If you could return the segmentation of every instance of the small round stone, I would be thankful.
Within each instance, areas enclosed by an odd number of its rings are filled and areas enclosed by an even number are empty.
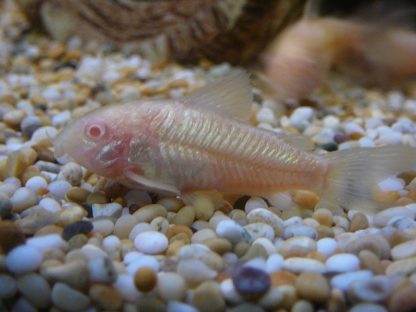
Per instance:
[[[92,221],[93,228],[93,232],[99,233],[104,237],[105,237],[113,233],[114,228],[114,224],[112,220],[111,219],[103,218],[101,219],[97,219]]]
[[[0,248],[3,252],[7,253],[17,246],[24,244],[26,239],[24,234],[20,228],[20,227],[15,224],[14,222],[10,221],[0,221]]]
[[[195,218],[195,210],[193,207],[189,206],[185,206],[181,208],[174,217],[172,221],[172,224],[183,225],[191,226]]]
[[[48,185],[46,179],[41,176],[34,176],[32,177],[26,181],[25,186],[27,188],[35,192],[36,193],[43,189],[46,189]]]
[[[203,243],[204,244],[213,251],[220,255],[231,251],[232,249],[232,243],[224,238],[220,238],[216,237],[204,240]]]
[[[83,177],[83,171],[81,166],[73,162],[69,162],[62,166],[60,171],[58,175],[58,179],[61,179],[66,181],[75,186],[80,184]]]
[[[393,283],[388,277],[384,276],[375,276],[370,279],[366,280],[358,280],[351,284],[348,290],[348,295],[350,299],[355,302],[359,302],[363,301],[370,302],[381,302],[387,299],[391,294],[393,290]]]
[[[137,289],[142,292],[148,292],[154,289],[157,283],[157,276],[153,268],[149,267],[143,267],[136,271],[134,275],[134,282]]]
[[[369,223],[367,218],[363,213],[357,212],[353,217],[351,221],[350,227],[350,231],[352,232],[356,232],[356,231],[365,229],[369,227]]]
[[[353,240],[348,243],[345,247],[346,252],[358,255],[360,251],[365,250],[369,250],[376,254],[380,259],[386,259],[390,258],[390,244],[383,236],[374,234],[370,234]]]
[[[335,276],[332,278],[330,283],[333,288],[337,288],[343,291],[346,291],[354,281],[365,280],[371,279],[372,275],[372,272],[368,270],[360,270],[362,271],[351,272],[339,274]]]
[[[89,277],[91,282],[104,283],[113,284],[117,279],[117,272],[112,261],[107,257],[102,256],[98,256],[89,260],[88,266],[89,268]]]
[[[36,307],[40,309],[46,309],[50,304],[50,299],[51,289],[48,283],[45,278],[38,274],[31,273],[22,276],[18,279],[17,284],[19,290],[24,296],[29,301]]]
[[[89,295],[93,302],[98,305],[98,307],[106,311],[119,311],[122,307],[123,303],[123,299],[119,292],[111,286],[99,284],[96,284],[91,286],[89,290]]]
[[[333,215],[331,211],[327,209],[317,209],[313,214],[313,218],[318,221],[321,225],[328,226],[332,226],[333,220]]]
[[[325,265],[321,262],[317,260],[308,258],[297,257],[293,257],[291,258],[285,259],[283,267],[287,270],[294,272],[310,272],[323,273],[327,270],[326,269]]]
[[[330,288],[328,283],[326,279],[320,274],[312,272],[302,272],[297,278],[295,284],[296,289],[299,295],[303,298],[309,301],[316,303],[323,303],[329,298],[330,292]]]
[[[416,239],[414,239],[402,243],[397,245],[393,248],[392,247],[391,252],[392,258],[396,260],[399,259],[407,258],[416,256]]]
[[[234,286],[238,293],[243,296],[254,297],[258,297],[266,293],[270,287],[271,283],[269,276],[265,271],[254,268],[249,266],[246,266],[236,270],[232,275],[232,279]]]
[[[134,240],[134,244],[138,250],[146,254],[159,254],[164,252],[167,248],[169,243],[167,237],[163,234],[159,232],[153,231],[141,232],[143,233],[138,234]]]
[[[16,191],[10,199],[12,203],[14,212],[21,212],[37,203],[37,197],[35,193],[30,189],[25,187],[23,187],[16,190]]]
[[[159,204],[152,204],[141,207],[138,210],[134,212],[133,216],[136,217],[137,222],[150,222],[157,217],[166,217],[167,213],[167,209],[163,206]]]
[[[302,208],[309,209],[313,209],[319,201],[319,197],[314,193],[309,191],[303,190],[297,190],[294,195],[293,200],[296,204],[297,204]]]
[[[360,262],[358,257],[352,254],[348,254],[345,253],[341,254],[337,254],[332,256],[327,259],[325,264],[328,271],[331,272],[339,272],[339,273],[355,271],[359,269],[360,265]]]
[[[207,280],[215,278],[217,276],[217,272],[201,261],[192,259],[185,259],[178,262],[177,271],[188,283],[193,284],[198,284]]]
[[[177,301],[181,301],[185,296],[187,288],[184,278],[180,275],[174,272],[162,272],[158,274],[158,279],[156,289],[157,294],[166,302]]]
[[[114,234],[120,238],[121,239],[128,238],[130,233],[133,228],[137,223],[137,222],[136,218],[132,215],[128,214],[124,215],[123,215],[119,218],[117,220],[114,227]]]
[[[65,197],[66,192],[71,188],[71,184],[68,182],[64,180],[56,180],[48,185],[48,189],[51,195],[58,199],[64,199]]]
[[[219,287],[216,283],[211,281],[208,281],[201,284],[194,290],[193,295],[193,305],[197,307],[199,311],[204,312],[211,312],[209,311],[217,312],[221,312],[225,310],[226,306],[225,301],[220,291]]]
[[[42,253],[36,248],[26,245],[22,245],[15,248],[8,253],[6,257],[5,263],[8,270],[16,274],[21,274],[31,272],[36,270],[40,266],[42,259]]]
[[[383,306],[379,304],[369,303],[361,303],[356,305],[355,305],[348,311],[353,312],[388,312],[386,308]]]
[[[75,235],[80,234],[87,234],[93,230],[93,225],[91,222],[87,221],[78,221],[65,226],[62,235],[63,239],[67,240],[67,241]]]
[[[74,311],[74,312],[86,310],[90,306],[90,301],[89,297],[63,283],[58,282],[54,284],[52,291],[51,299],[56,306],[61,310],[70,312]]]

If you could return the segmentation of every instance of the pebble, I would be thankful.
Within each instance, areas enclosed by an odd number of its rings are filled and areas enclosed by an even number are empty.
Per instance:
[[[242,240],[251,240],[250,236],[244,228],[236,222],[232,220],[224,220],[220,222],[219,222],[216,228],[216,233],[219,237],[223,237],[227,239],[233,243],[237,243]]]
[[[89,260],[88,266],[89,270],[89,277],[91,282],[102,283],[113,284],[117,279],[117,272],[111,259],[107,257],[96,257]]]
[[[382,302],[388,298],[391,294],[393,290],[393,285],[389,278],[385,276],[376,276],[366,280],[359,280],[352,283],[351,284],[348,289],[348,298],[354,302]]]
[[[323,273],[327,270],[326,269],[325,265],[321,262],[317,260],[313,259],[297,257],[293,257],[291,258],[285,259],[283,267],[285,269],[294,272],[310,272]]]
[[[295,286],[296,290],[301,297],[306,300],[319,304],[326,302],[330,295],[330,288],[328,283],[325,277],[318,273],[310,272],[302,272],[296,279]]]
[[[312,118],[314,114],[314,110],[312,108],[308,107],[299,107],[294,110],[289,118],[291,125],[298,129],[302,131],[303,130],[307,127],[308,127]]]
[[[89,307],[90,303],[90,298],[82,293],[72,288],[65,284],[59,282],[54,284],[52,291],[52,294],[51,298],[53,303],[61,310],[70,312],[75,311],[73,312],[85,310]]]
[[[136,211],[135,211],[133,215],[136,218],[137,222],[150,222],[157,217],[166,217],[167,215],[167,209],[163,206],[159,204],[152,204],[141,207]]]
[[[162,299],[166,302],[179,301],[183,300],[185,298],[187,287],[185,280],[182,276],[174,272],[159,272],[157,279],[156,291],[158,295]]]
[[[168,301],[167,310],[167,312],[198,312],[198,310],[194,307],[190,305],[186,304],[182,302],[176,301]]]
[[[205,245],[209,248],[214,252],[220,255],[222,255],[232,250],[232,246],[231,242],[224,238],[212,237],[214,238],[209,238],[204,240],[203,243]]]
[[[51,289],[48,283],[45,278],[38,274],[33,273],[29,273],[18,278],[17,282],[17,286],[19,290],[27,300],[33,304],[36,308],[40,309],[44,309],[49,307],[50,303]]]
[[[71,184],[68,182],[64,180],[57,180],[52,182],[48,185],[48,189],[51,195],[58,199],[64,199],[65,197],[66,192],[71,188]]]
[[[243,297],[237,292],[234,286],[233,281],[231,278],[227,278],[220,283],[220,289],[222,294],[226,301],[232,304],[233,305],[235,305],[244,301]]]
[[[124,197],[127,207],[134,205],[138,207],[142,207],[144,206],[152,203],[152,200],[150,196],[147,192],[139,190],[133,189],[128,191]]]
[[[20,227],[11,221],[0,221],[0,246],[2,251],[6,253],[10,252],[14,248],[25,243],[26,238]]]
[[[33,312],[37,312],[38,310],[27,300],[23,297],[20,297],[13,306],[12,312],[16,311]],[[0,306],[1,308],[1,304]]]
[[[89,296],[92,301],[101,309],[108,311],[117,311],[121,309],[123,305],[123,299],[119,292],[111,286],[99,284],[96,284],[91,286],[89,290]]]
[[[167,249],[168,245],[168,240],[166,236],[161,233],[154,231],[141,232],[143,233],[138,234],[134,240],[134,244],[138,251],[140,251],[146,254],[158,254],[162,253]]]
[[[89,284],[89,274],[88,265],[85,259],[78,259],[63,264],[51,266],[43,266],[40,271],[43,276],[49,280],[61,282],[70,286],[73,288],[81,290],[86,289]]]
[[[41,176],[34,176],[32,177],[26,181],[25,186],[26,188],[31,190],[36,193],[43,189],[46,189],[48,185],[48,183],[46,180],[46,179]]]
[[[113,203],[99,204],[95,203],[97,204],[92,204],[92,214],[93,218],[108,217],[118,217],[120,216],[122,211],[122,207],[121,205],[117,203]]]
[[[178,256],[180,260],[193,259],[201,261],[207,265],[212,269],[218,271],[223,268],[222,258],[218,255],[210,250],[209,248],[204,245],[200,244],[193,244],[182,247],[179,252]]]
[[[16,274],[20,274],[32,272],[36,270],[40,266],[42,259],[42,253],[36,248],[26,245],[22,245],[15,248],[8,253],[5,260],[5,263],[8,270]]]
[[[298,224],[294,224],[286,227],[283,232],[282,237],[282,238],[287,239],[292,238],[290,237],[304,236],[312,238],[310,239],[315,239],[318,237],[318,233],[315,229],[308,226]]]
[[[368,280],[372,278],[372,272],[368,270],[362,270],[358,271],[339,274],[332,278],[330,283],[333,288],[337,288],[341,290],[341,291],[345,291],[349,288],[352,283],[357,281],[364,280]]]
[[[396,312],[408,312],[416,310],[416,295],[415,297],[416,289],[416,285],[410,285],[399,289],[394,292],[390,298],[388,303],[389,311]]]
[[[111,219],[103,218],[103,219],[92,220],[93,230],[91,231],[98,233],[99,233],[104,237],[105,237],[113,233],[114,228],[114,224],[112,220]]]
[[[7,299],[12,297],[16,294],[17,290],[17,282],[12,276],[5,274],[0,274],[0,285],[2,285],[2,287],[0,287],[0,299]]]
[[[259,297],[266,293],[271,286],[271,282],[269,276],[265,271],[261,270],[248,266],[243,266],[242,268],[238,269],[232,274],[232,278],[233,284],[236,290],[240,295],[251,298],[254,297]]]
[[[172,221],[173,224],[191,226],[194,221],[195,217],[195,210],[193,207],[189,206],[183,206],[177,213],[174,217]]]
[[[407,275],[412,273],[416,271],[416,257],[409,257],[411,258],[406,258],[398,260],[395,261],[389,264],[386,269],[386,275],[391,276],[399,273]]]
[[[303,236],[297,236],[288,239],[282,242],[279,247],[278,250],[281,255],[286,258],[291,257],[300,257],[305,256],[312,251],[316,250],[317,245],[315,241],[309,237]]]
[[[273,254],[267,259],[266,264],[266,271],[269,273],[280,271],[283,268],[284,260],[283,256],[279,254]]]
[[[127,268],[127,272],[132,275],[134,275],[137,271],[138,270],[143,267],[148,267],[152,268],[155,272],[159,271],[160,267],[160,265],[156,258],[152,256],[147,255],[139,254],[139,256],[129,263],[128,264]]]
[[[268,225],[272,227],[275,232],[276,235],[280,235],[282,233],[283,229],[283,222],[279,217],[269,210],[264,208],[255,208],[257,209],[252,209],[247,215],[247,221],[250,223],[263,223]]]
[[[62,166],[57,177],[57,179],[61,179],[66,181],[70,183],[71,185],[75,186],[80,185],[81,182],[83,177],[83,171],[81,166],[76,163],[72,162],[68,162]]]
[[[19,213],[32,206],[36,204],[37,202],[37,197],[35,193],[31,189],[24,187],[17,189],[13,195],[10,199],[11,202],[13,207],[13,211]]]
[[[29,246],[34,247],[43,252],[43,253],[51,249],[66,249],[67,245],[67,244],[62,238],[59,234],[49,234],[41,236],[33,237],[27,240],[26,244]]]
[[[332,238],[322,238],[316,242],[316,250],[327,257],[331,256],[337,248],[338,244],[336,240]]]
[[[193,284],[198,284],[207,280],[213,279],[217,276],[217,272],[211,268],[201,261],[192,259],[180,260],[177,266],[177,271],[188,283]]]
[[[275,233],[273,229],[270,225],[264,223],[260,223],[258,222],[256,223],[251,223],[243,227],[244,229],[248,234],[251,238],[253,240],[263,237],[271,241],[275,238]]]
[[[394,207],[383,210],[375,215],[373,219],[374,225],[378,227],[382,227],[386,226],[390,219],[397,216],[407,217],[413,219],[415,218],[416,212],[406,207],[398,206],[399,207]]]
[[[78,234],[87,234],[92,231],[94,227],[92,223],[89,221],[78,221],[73,223],[72,223],[65,226],[62,235],[63,239],[67,241],[74,236]]]
[[[365,236],[356,238],[345,245],[345,251],[353,254],[358,255],[360,251],[365,250],[369,250],[376,254],[380,259],[386,259],[390,258],[390,245],[388,241],[384,237],[380,235],[374,235],[370,234]]]
[[[369,223],[367,218],[363,213],[357,212],[353,217],[350,224],[350,231],[352,232],[356,232],[356,231],[365,229],[369,227]]]
[[[4,197],[0,195],[0,218],[5,219],[7,219],[11,217],[12,211],[13,206],[11,201],[10,200],[10,199],[5,196]]]
[[[372,303],[359,303],[361,304],[354,305],[350,310],[350,312],[388,312],[386,308],[381,305]]]
[[[357,271],[360,267],[360,261],[358,257],[356,255],[352,254],[344,253],[339,253],[341,254],[336,254],[331,256],[326,260],[325,265],[328,272],[339,273],[344,273],[353,271]]]
[[[416,256],[416,239],[408,241],[407,241],[397,245],[393,248],[391,250],[391,255],[394,260],[395,260],[412,257]]]
[[[244,210],[248,214],[252,211],[259,208],[266,209],[268,209],[268,206],[265,200],[260,197],[252,197],[246,202]]]
[[[137,223],[136,219],[133,215],[127,214],[128,215],[123,215],[119,218],[117,220],[115,223],[114,230],[114,234],[120,238],[120,239],[124,239],[129,237],[129,235],[133,228]]]
[[[134,282],[137,289],[142,292],[148,292],[154,289],[157,283],[157,276],[153,268],[144,266],[137,270],[135,274],[134,275]]]
[[[192,300],[193,304],[199,311],[204,312],[211,312],[209,311],[217,312],[221,312],[225,310],[226,306],[225,301],[221,294],[218,284],[212,281],[208,281],[199,285],[193,292]]]
[[[38,117],[33,115],[29,115],[24,118],[23,119],[20,124],[20,128],[22,132],[23,135],[29,138],[31,138],[31,137],[36,130],[43,126],[42,122]]]

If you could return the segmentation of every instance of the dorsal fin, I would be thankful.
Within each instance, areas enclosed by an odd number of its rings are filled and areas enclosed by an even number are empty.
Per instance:
[[[210,110],[223,115],[242,121],[248,121],[251,115],[252,95],[250,82],[248,74],[242,70],[234,70],[231,74],[217,81],[212,82],[201,88],[191,93],[183,98],[184,103],[191,106],[206,110]]]

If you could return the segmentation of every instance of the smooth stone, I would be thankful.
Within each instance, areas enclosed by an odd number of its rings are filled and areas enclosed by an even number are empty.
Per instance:
[[[248,260],[257,258],[261,258],[265,259],[268,257],[268,253],[266,249],[260,244],[252,244],[244,254],[241,258],[241,260]]]
[[[259,297],[267,292],[271,285],[269,276],[266,271],[261,270],[248,266],[244,266],[232,273],[232,279],[234,286],[238,293],[244,296],[252,296]]]
[[[251,244],[254,245],[258,245],[262,247],[267,253],[269,256],[275,254],[277,251],[276,247],[273,242],[263,237],[262,238],[258,238]]]
[[[359,280],[354,282],[349,286],[348,293],[348,297],[354,302],[382,302],[388,298],[391,294],[393,290],[393,283],[388,277],[384,276],[376,276],[366,280]]]
[[[415,297],[416,289],[416,285],[411,285],[395,290],[389,300],[388,306],[390,311],[397,312],[395,311],[402,312],[408,312],[416,310],[416,295]]]
[[[68,245],[66,241],[62,239],[61,235],[57,234],[49,234],[47,235],[39,236],[28,239],[26,244],[29,246],[35,247],[36,248],[43,252],[45,252],[50,249],[62,249],[62,250],[66,249]]]
[[[344,273],[359,270],[360,266],[360,261],[358,257],[352,254],[342,253],[331,256],[326,260],[325,265],[328,272],[340,273]]]
[[[137,301],[142,295],[137,289],[135,286],[133,276],[128,274],[119,274],[117,280],[113,285],[127,302],[129,302],[136,303]]]
[[[114,202],[114,203],[99,204],[99,203],[92,204],[92,214],[93,218],[106,217],[116,217],[116,218],[120,216],[122,211],[122,206],[119,204]]]
[[[222,258],[217,254],[211,251],[207,246],[200,244],[191,244],[181,248],[178,254],[179,260],[184,260],[191,259],[198,260],[204,263],[214,270],[217,271],[222,270],[223,266]]]
[[[245,212],[248,214],[252,211],[259,208],[267,209],[268,207],[268,206],[265,200],[259,197],[252,197],[246,202],[245,207]]]
[[[217,272],[211,268],[201,261],[192,259],[185,259],[187,260],[182,260],[178,262],[177,268],[177,272],[188,282],[192,284],[198,284],[204,281],[208,280],[213,279],[217,276]]]
[[[398,273],[404,274],[406,275],[411,274],[416,271],[416,257],[409,257],[411,258],[406,258],[395,261],[389,264],[386,269],[386,275],[390,276],[394,275]]]
[[[136,223],[129,234],[128,238],[130,239],[128,240],[134,241],[136,237],[140,234],[144,232],[153,231],[155,230],[153,226],[148,223]]]
[[[282,270],[284,263],[284,259],[282,255],[278,254],[273,254],[267,259],[266,264],[266,271],[269,273],[276,272]]]
[[[314,307],[309,301],[303,300],[298,300],[293,306],[291,310],[291,312],[314,312]]]
[[[213,238],[205,239],[202,243],[212,250],[214,252],[220,255],[224,255],[223,254],[231,251],[232,250],[232,246],[231,242],[224,238],[221,238],[215,237]]]
[[[71,184],[68,182],[64,180],[57,180],[55,181],[54,181],[48,185],[48,189],[51,195],[58,199],[64,199],[65,197],[66,192],[71,188]]]
[[[127,207],[134,205],[138,207],[142,207],[144,206],[152,203],[152,199],[149,194],[145,191],[132,189],[133,190],[128,191],[124,197]]]
[[[244,301],[244,299],[236,290],[232,279],[230,278],[226,278],[228,279],[223,280],[220,285],[220,289],[223,296],[227,302],[233,305],[235,305]]]
[[[67,205],[60,210],[58,214],[58,219],[57,224],[62,226],[66,226],[76,222],[81,222],[83,218],[87,216],[88,212],[82,207],[76,204],[72,204]],[[86,221],[84,222],[88,222],[90,221]]]
[[[70,312],[74,311],[75,312],[85,310],[89,307],[90,303],[90,298],[82,293],[70,287],[63,283],[58,282],[53,286],[51,298],[53,303],[61,310]]]
[[[282,220],[275,214],[269,210],[264,208],[257,208],[252,210],[248,213],[246,217],[248,222],[251,223],[265,223],[271,226],[274,230],[276,235],[282,233],[284,224]]]
[[[93,244],[89,243],[88,243],[81,248],[81,252],[89,259],[93,259],[97,257],[107,257],[107,256],[106,252],[99,247]]]
[[[269,225],[265,223],[251,223],[243,227],[247,232],[250,236],[252,240],[263,237],[271,241],[274,239],[275,235],[273,228]]]
[[[211,312],[209,311],[217,312],[221,312],[225,310],[226,306],[225,301],[220,291],[219,286],[216,282],[211,281],[207,281],[199,285],[193,292],[192,300],[193,304],[199,311],[204,312]]]
[[[8,253],[16,247],[25,243],[26,238],[20,227],[14,222],[10,221],[0,221],[0,248],[4,253]]]
[[[136,218],[132,215],[128,214],[127,215],[123,215],[119,218],[117,220],[115,223],[114,230],[114,234],[121,239],[128,238],[130,233],[133,228],[137,223],[137,222]]]
[[[333,288],[337,288],[341,290],[342,291],[346,291],[354,281],[362,281],[371,279],[373,275],[371,271],[367,270],[362,270],[360,271],[351,272],[339,274],[332,278],[330,283]]]
[[[318,235],[317,231],[313,228],[304,225],[294,224],[295,225],[290,225],[285,228],[283,232],[282,237],[284,239],[288,239],[292,237],[304,236],[308,237],[312,239],[317,239]]]
[[[32,235],[47,226],[56,224],[57,220],[57,214],[49,212],[42,209],[36,209],[40,206],[34,206],[30,212],[21,219],[18,219],[15,223],[23,232],[28,235]],[[25,211],[27,212],[29,210],[29,209]]]
[[[69,224],[65,226],[62,235],[63,239],[67,241],[74,236],[80,234],[86,234],[90,233],[93,229],[93,224],[89,221],[76,221],[76,222]]]
[[[160,270],[160,266],[159,261],[154,257],[149,255],[145,255],[141,254],[138,258],[134,259],[130,262],[128,264],[126,269],[129,274],[133,275],[140,269],[144,267],[148,267],[153,269],[156,273]]]
[[[89,260],[89,265],[88,263],[90,281],[98,283],[106,283],[110,284],[115,282],[117,279],[117,272],[113,264],[112,260],[106,257],[96,257]]]
[[[388,312],[388,310],[383,306],[378,304],[370,303],[361,303],[356,305],[355,305],[348,311],[353,312]]]
[[[371,235],[366,235],[362,237],[359,237],[353,240],[346,244],[344,248],[347,253],[351,253],[357,255],[358,255],[360,251],[365,250],[369,250],[376,254],[380,259],[386,259],[390,258],[390,244],[383,236],[375,234],[369,234]]]
[[[27,312],[37,312],[38,310],[37,308],[30,303],[27,299],[22,296],[16,301],[16,302],[13,306],[12,310],[10,311],[14,312],[18,312],[22,311]],[[0,309],[2,306],[0,302],[0,304]]]
[[[145,266],[136,271],[134,275],[134,282],[137,289],[142,292],[145,293],[149,292],[154,289],[157,283],[157,277],[156,273],[151,267],[147,267]]]
[[[299,257],[306,256],[310,252],[316,250],[316,242],[312,239],[308,237],[304,236],[298,237],[293,237],[286,240],[282,242],[278,248],[279,253],[285,258],[290,257]]]
[[[259,306],[255,304],[251,303],[242,303],[228,310],[231,312],[264,312],[265,310]]]
[[[220,222],[219,222],[216,228],[216,233],[219,237],[223,237],[227,239],[233,243],[237,243],[243,240],[247,241],[251,241],[251,237],[250,236],[247,232],[241,225],[236,222],[232,220],[224,220]]]
[[[41,272],[42,275],[49,280],[65,283],[73,288],[80,289],[85,289],[89,284],[89,275],[88,265],[86,261],[80,260],[75,260],[59,265],[54,266],[42,267]]]
[[[35,205],[36,204],[38,200],[36,195],[35,192],[28,188],[24,187],[23,187],[16,190],[13,195],[10,199],[11,202],[13,207],[13,211],[19,213],[30,207]]]
[[[338,244],[336,240],[332,238],[322,238],[316,242],[316,250],[327,257],[331,256],[337,248]]]
[[[156,288],[156,292],[160,298],[167,302],[176,301],[180,301],[184,299],[187,291],[187,286],[184,278],[180,275],[174,272],[160,272],[158,275],[158,279]]]
[[[259,305],[267,310],[275,309],[281,305],[283,301],[283,294],[279,288],[270,288],[260,299],[258,302]]]
[[[31,190],[36,193],[43,189],[46,189],[48,185],[48,183],[45,178],[44,178],[41,176],[34,176],[32,177],[26,181],[25,186],[27,188]]]
[[[205,240],[212,239],[217,237],[215,231],[209,228],[208,228],[197,231],[193,234],[191,238],[191,242],[195,244],[202,244]]]
[[[373,219],[374,225],[378,227],[382,227],[386,226],[390,219],[394,217],[399,216],[407,217],[413,219],[415,218],[416,212],[411,210],[407,207],[397,206],[399,207],[394,207],[383,210],[375,215]]]
[[[159,204],[152,204],[141,207],[136,211],[135,211],[133,215],[136,218],[137,222],[150,222],[157,217],[166,217],[167,215],[167,209],[163,206]]]
[[[31,273],[20,277],[17,281],[17,286],[19,290],[29,302],[31,302],[36,308],[43,309],[48,308],[51,302],[50,299],[51,289],[48,283],[45,278],[38,274]]]
[[[407,241],[397,245],[391,249],[391,254],[393,259],[395,260],[412,257],[416,256],[416,239],[412,239],[414,240]]]
[[[310,272],[323,273],[327,270],[326,269],[325,265],[321,262],[317,260],[308,258],[294,257],[283,260],[284,261],[283,268],[289,271],[300,273],[298,272]]]
[[[89,296],[94,303],[100,308],[106,311],[118,311],[122,308],[123,304],[123,299],[121,295],[117,290],[110,286],[106,285],[98,284],[93,284],[89,290]]]
[[[167,312],[198,312],[198,310],[194,307],[188,304],[182,303],[184,302],[174,301],[168,301],[167,310]]]
[[[325,277],[318,273],[310,272],[302,272],[297,278],[295,283],[295,287],[298,293],[302,298],[315,303],[321,304],[326,302],[330,295],[330,288],[328,283]]]
[[[26,245],[22,245],[15,248],[8,253],[6,257],[5,263],[8,270],[16,274],[20,274],[27,273],[34,271],[39,267],[42,261],[42,253],[36,248]]]
[[[168,212],[175,212],[179,211],[180,208],[184,206],[183,202],[180,200],[174,197],[164,197],[157,201],[157,204],[159,204],[163,206],[167,209]]]
[[[12,276],[5,274],[0,274],[0,285],[2,285],[2,287],[0,287],[0,299],[5,299],[13,297],[16,294],[17,290],[17,282]]]
[[[97,219],[92,221],[93,228],[93,232],[99,233],[104,237],[105,237],[113,233],[114,228],[114,224],[112,220],[110,219]]]
[[[169,243],[167,237],[163,234],[159,232],[153,231],[149,231],[138,234],[134,240],[134,244],[138,251],[140,251],[146,254],[159,254],[164,252],[167,248]]]
[[[173,224],[180,225],[182,225],[191,226],[195,219],[196,213],[194,207],[188,206],[184,206],[175,214],[171,223]]]

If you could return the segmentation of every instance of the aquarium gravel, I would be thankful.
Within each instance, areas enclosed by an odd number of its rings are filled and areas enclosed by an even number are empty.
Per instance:
[[[15,10],[7,10],[0,20],[0,292],[1,311],[203,311],[375,311],[415,311],[416,305],[416,171],[409,171],[382,181],[379,200],[391,207],[371,215],[353,210],[338,215],[327,209],[313,210],[319,198],[313,193],[303,190],[279,194],[268,200],[258,197],[227,198],[230,204],[217,208],[211,201],[188,207],[179,199],[133,189],[105,180],[75,163],[55,159],[52,141],[66,124],[92,110],[113,103],[123,103],[145,98],[177,98],[229,73],[233,68],[229,63],[213,64],[205,60],[191,67],[170,63],[152,63],[136,55],[126,56],[99,46],[82,46],[75,37],[64,46],[32,31]],[[368,147],[401,143],[416,147],[416,85],[408,84],[406,88],[386,91],[358,86],[336,76],[307,99],[277,101],[254,73],[252,124],[275,131],[302,134],[312,139],[317,153],[349,149],[357,146]]]

